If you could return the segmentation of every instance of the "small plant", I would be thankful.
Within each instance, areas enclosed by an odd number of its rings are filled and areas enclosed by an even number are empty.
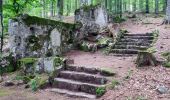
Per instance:
[[[38,90],[37,82],[36,79],[31,79],[30,84],[30,88],[31,86],[32,91],[34,91],[34,92]]]
[[[116,80],[112,80],[110,87],[113,89],[118,85],[121,84]]]
[[[143,96],[139,96],[135,99],[138,100],[147,100],[147,98]]]
[[[99,97],[103,95],[105,93],[106,89],[105,87],[100,87],[96,89],[96,95]]]
[[[166,59],[167,59],[168,63],[170,60],[170,52],[166,52],[161,55]]]
[[[156,48],[152,47],[151,47],[146,50],[146,51],[150,53],[156,53],[157,52]]]
[[[164,67],[169,68],[170,68],[170,62],[165,62],[163,65]]]
[[[133,72],[133,70],[128,70],[127,77],[126,75],[125,79],[129,79],[131,76]]]

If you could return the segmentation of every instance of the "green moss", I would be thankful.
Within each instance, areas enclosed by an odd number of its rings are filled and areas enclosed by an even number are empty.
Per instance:
[[[111,38],[106,37],[104,38],[99,39],[98,44],[101,45],[107,45],[112,42],[113,42],[113,39]]]
[[[86,12],[90,11],[92,9],[96,9],[99,5],[100,7],[100,4],[94,5],[90,4],[92,5],[85,5],[80,8],[80,9],[76,9],[75,12],[75,13],[80,11],[81,8],[82,9]]]
[[[37,58],[23,58],[19,60],[18,61],[22,64],[34,64],[37,60]]]
[[[65,23],[63,22],[52,20],[38,17],[34,16],[29,16],[28,14],[28,16],[23,18],[23,22],[24,21],[26,25],[31,26],[29,25],[33,25],[37,24],[35,25],[45,26],[49,25],[53,27],[53,28],[57,27],[57,29],[60,29],[73,30],[75,29],[75,26],[76,24]]]

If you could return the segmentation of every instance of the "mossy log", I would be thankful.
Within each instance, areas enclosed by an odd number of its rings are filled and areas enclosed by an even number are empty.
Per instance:
[[[157,65],[157,61],[154,55],[151,53],[147,51],[140,51],[138,54],[137,60],[136,61],[137,67],[150,66],[156,66]]]

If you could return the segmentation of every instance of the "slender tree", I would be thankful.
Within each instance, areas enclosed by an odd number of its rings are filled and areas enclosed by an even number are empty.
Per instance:
[[[155,14],[158,15],[159,11],[159,0],[155,0]]]
[[[164,23],[166,24],[170,24],[170,0],[167,0],[167,6],[166,13],[166,17]]]
[[[149,0],[146,0],[146,13],[149,13]]]
[[[60,20],[62,20],[63,12],[64,4],[64,0],[58,0],[57,6],[58,10],[58,16]]]
[[[1,49],[0,47],[1,51],[2,54],[3,50],[3,37],[4,33],[3,35],[4,30],[2,29],[4,29],[3,22],[3,6],[2,8],[3,4],[3,2],[4,1],[0,0],[0,20],[1,28],[0,26],[1,31],[0,29],[1,35]]]

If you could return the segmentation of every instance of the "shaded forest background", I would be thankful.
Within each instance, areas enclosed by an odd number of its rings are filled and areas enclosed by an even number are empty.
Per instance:
[[[153,13],[157,14],[161,13],[162,14],[166,12],[166,10],[167,0],[4,0],[3,3],[3,15],[4,21],[3,19],[4,27],[5,31],[7,31],[9,17],[10,18],[14,17],[22,13],[26,13],[34,16],[38,16],[40,17],[53,19],[57,20],[59,17],[60,21],[62,18],[60,17],[65,16],[73,16],[75,10],[83,6],[100,4],[104,6],[108,11],[111,15],[118,16],[122,17],[122,14],[126,12],[139,13]]]

